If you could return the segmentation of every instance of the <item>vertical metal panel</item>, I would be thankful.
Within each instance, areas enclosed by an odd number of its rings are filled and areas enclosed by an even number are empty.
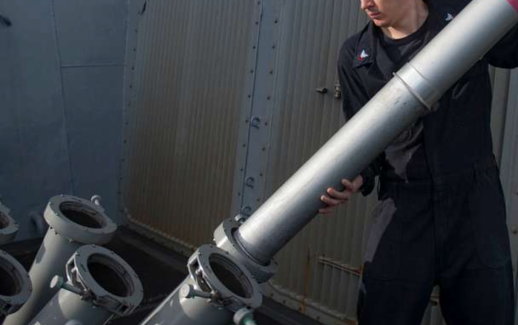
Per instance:
[[[88,198],[95,194],[101,195],[107,215],[114,220],[117,218],[119,163],[122,148],[122,112],[123,66],[110,66],[108,67],[80,67],[63,69],[64,94],[69,138],[69,148],[75,195]]]
[[[35,3],[24,1],[0,2],[0,12],[10,18],[13,24],[9,27],[0,26],[0,102],[1,107],[0,130],[0,149],[3,158],[0,164],[0,192],[21,227],[18,240],[41,236],[30,217],[41,214],[50,197],[60,193],[83,193],[104,192],[106,199],[116,198],[118,167],[115,161],[120,154],[121,142],[121,122],[120,114],[122,91],[122,67],[124,63],[126,0],[94,1],[82,2],[76,1],[46,0]],[[108,64],[118,66],[86,68],[87,64],[101,65]],[[117,202],[112,199],[108,204],[111,211],[115,211]],[[110,119],[100,119],[99,114],[110,115]],[[71,65],[84,67],[67,70]],[[99,129],[110,131],[101,133]],[[35,219],[43,224],[43,219]],[[91,154],[84,158],[87,151]]]
[[[57,42],[57,51],[61,65],[62,95],[64,97],[66,126],[68,137],[68,149],[71,162],[72,182],[72,193],[84,197],[90,197],[94,194],[100,194],[103,198],[103,205],[107,213],[114,221],[118,221],[118,204],[117,195],[119,171],[119,161],[122,151],[122,115],[123,71],[125,51],[127,0],[112,0],[76,1],[52,0],[53,3]]]
[[[33,211],[42,211],[49,198],[57,193],[68,192],[72,189],[70,181],[71,175],[67,144],[66,125],[60,71],[60,63],[56,52],[57,44],[52,17],[52,5],[50,1],[15,1],[0,3],[0,12],[10,18],[14,24],[10,27],[0,26],[0,105],[1,109],[0,136],[0,149],[2,156],[0,167],[0,191],[6,204],[12,209],[12,215],[21,226],[17,240],[38,236],[30,221],[29,214]]]
[[[63,66],[106,65],[116,64],[121,66],[124,62],[124,55],[126,28],[127,0],[92,0],[88,1],[74,0],[51,0],[54,2],[57,31],[60,47],[61,61]]]
[[[128,112],[127,153],[123,187],[125,207],[130,215],[132,222],[140,224],[170,238],[174,238],[190,246],[211,241],[213,231],[219,223],[230,215],[239,121],[244,107],[245,82],[253,25],[254,1],[230,0],[156,0],[147,2],[146,11],[140,21],[135,75],[132,87],[134,91]]]

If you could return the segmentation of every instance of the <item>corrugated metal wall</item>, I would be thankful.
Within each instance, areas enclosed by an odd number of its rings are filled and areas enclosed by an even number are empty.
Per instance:
[[[238,0],[158,0],[148,2],[138,28],[139,36],[135,76],[132,87],[134,91],[128,112],[129,123],[127,161],[124,177],[124,201],[133,222],[140,223],[169,237],[173,237],[195,246],[211,240],[212,232],[221,220],[229,216],[238,137],[238,123],[245,100],[246,77],[244,72],[248,63],[248,46],[254,35],[253,30],[254,2]]]
[[[149,230],[189,247],[209,242],[212,231],[220,221],[243,208],[254,210],[288,178],[344,123],[339,100],[334,98],[337,53],[344,40],[363,26],[367,20],[360,12],[357,1],[329,0],[262,0],[262,21],[256,22],[253,6],[257,2],[249,0],[189,1],[155,1],[148,3],[148,11],[140,26],[136,73],[129,128],[127,169],[124,178],[124,201],[133,222]],[[272,298],[327,324],[354,324],[357,294],[364,245],[370,224],[370,215],[376,203],[375,195],[368,198],[357,197],[333,215],[317,218],[280,252],[276,259],[281,263],[279,271],[266,290]],[[495,90],[493,125],[495,148],[498,158],[505,149],[504,140],[509,124],[505,117],[509,103],[510,75],[508,71],[492,71]],[[187,39],[208,33],[227,41],[235,50],[226,53],[224,47],[206,46],[204,41]],[[436,325],[443,324],[435,293],[422,324]],[[220,78],[200,85],[199,80],[215,74],[233,80],[226,92],[220,91]],[[219,64],[206,63],[208,53],[220,56]],[[257,23],[261,31],[258,48],[254,44]],[[250,127],[248,120],[253,114],[261,124]],[[236,27],[241,28],[241,37],[228,36]],[[215,13],[230,13],[223,21],[214,18]],[[326,94],[316,92],[317,87],[329,89]],[[245,179],[261,181],[245,185]],[[241,158],[244,149],[246,158]]]
[[[274,94],[275,101],[270,158],[268,164],[266,192],[265,198],[269,196],[330,138],[344,123],[340,100],[334,99],[334,85],[337,79],[336,64],[339,47],[347,37],[364,26],[366,17],[359,14],[358,1],[328,0],[324,1],[302,0],[285,1],[280,21],[282,33],[278,63],[279,74]],[[331,318],[339,318],[354,321],[355,308],[363,248],[371,212],[376,200],[372,195],[369,199],[357,197],[334,215],[317,218],[280,252],[277,258],[280,264],[279,274],[272,280],[274,297],[281,301],[294,297],[291,304],[310,315],[324,319],[327,312]],[[317,93],[316,88],[328,88],[328,94]]]

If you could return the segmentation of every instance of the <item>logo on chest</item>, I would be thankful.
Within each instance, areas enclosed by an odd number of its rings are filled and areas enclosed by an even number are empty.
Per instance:
[[[365,59],[369,57],[369,55],[365,50],[361,50],[363,51],[359,54],[357,59],[360,61],[364,61]]]

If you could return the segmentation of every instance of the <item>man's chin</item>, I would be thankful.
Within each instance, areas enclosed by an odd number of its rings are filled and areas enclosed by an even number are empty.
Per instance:
[[[374,25],[378,27],[383,28],[389,27],[389,26],[388,22],[384,21],[385,20],[375,19],[371,19],[371,20],[374,24]]]

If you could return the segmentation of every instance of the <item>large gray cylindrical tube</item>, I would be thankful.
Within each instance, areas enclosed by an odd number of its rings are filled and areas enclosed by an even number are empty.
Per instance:
[[[10,210],[6,207],[0,202],[0,246],[6,244],[10,242],[15,238],[17,233],[19,229],[18,225],[15,221],[10,215]]]
[[[26,325],[45,305],[58,291],[49,287],[50,282],[55,275],[65,277],[65,265],[78,248],[86,244],[103,244],[109,242],[118,227],[104,214],[104,210],[90,201],[70,196],[61,195],[52,198],[47,207],[44,214],[45,219],[50,226],[29,272],[34,289],[30,299],[18,312],[7,317],[3,325]]]
[[[87,245],[78,249],[64,268],[67,274],[67,282],[62,278],[58,276],[53,279],[50,286],[59,290],[46,306],[45,306],[28,325],[64,325],[68,324],[85,325],[104,325],[116,314],[122,317],[130,315],[136,309],[143,299],[143,289],[141,283],[133,269],[120,257],[108,249],[92,245]]]
[[[16,259],[5,252],[0,250],[0,324],[2,316],[8,315],[17,311],[26,303],[29,298],[32,291],[32,285],[28,273],[20,263]]]
[[[518,14],[514,7],[517,0],[475,0],[457,17],[414,59],[408,64],[357,114],[278,190],[236,231],[236,239],[249,256],[265,266],[277,252],[305,226],[309,223],[323,205],[319,198],[325,193],[328,187],[340,188],[340,179],[345,178],[351,179],[355,177],[402,132],[409,127],[423,114],[479,59],[518,22]]]
[[[191,257],[188,262],[189,276],[140,324],[143,325],[203,325],[207,324],[216,325],[229,325],[235,319],[235,315],[239,316],[243,312],[247,313],[259,307],[262,302],[262,295],[259,285],[247,269],[233,258],[229,253],[211,245],[203,245]],[[238,317],[237,325],[243,325],[244,317]]]

